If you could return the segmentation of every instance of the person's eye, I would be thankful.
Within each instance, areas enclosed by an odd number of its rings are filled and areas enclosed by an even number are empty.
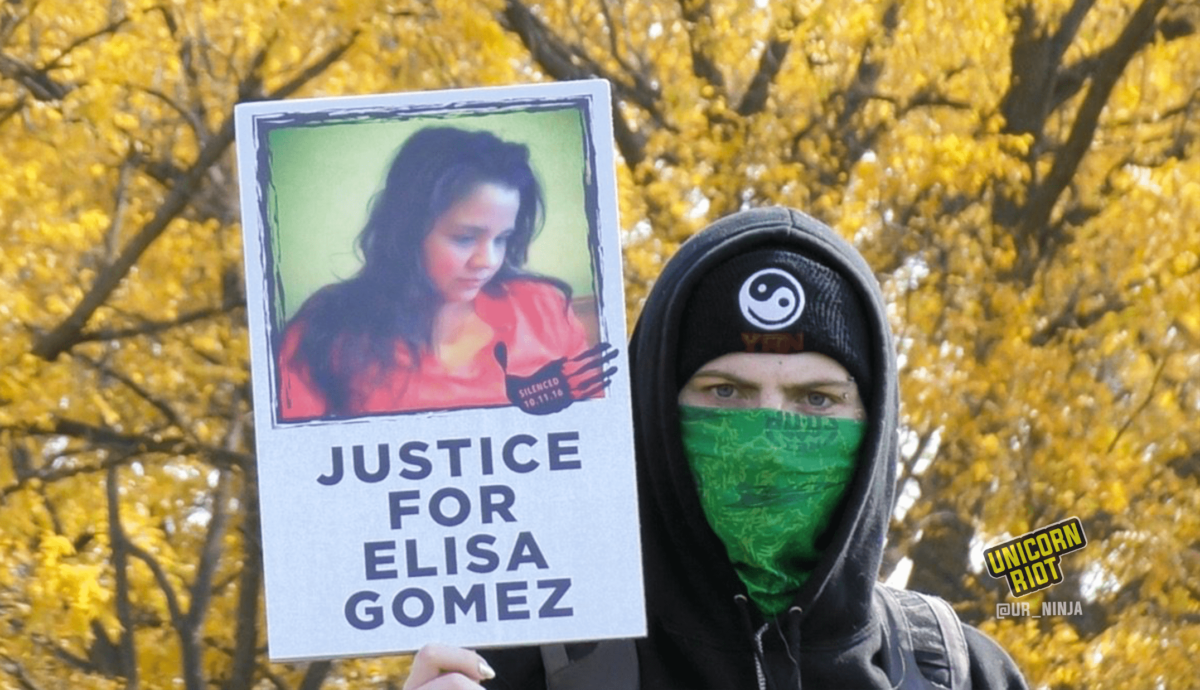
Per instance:
[[[796,400],[799,407],[814,413],[831,413],[841,408],[848,401],[844,395],[813,390],[801,393]]]
[[[450,237],[450,241],[456,246],[462,248],[468,248],[472,246],[475,240],[474,236],[468,235],[454,235]]]
[[[511,235],[510,233],[506,233],[496,237],[494,240],[494,245],[498,247],[505,247],[510,239]]]
[[[715,397],[721,399],[733,399],[737,394],[737,388],[731,384],[720,384],[710,387],[709,392]]]
[[[816,391],[805,394],[804,399],[805,404],[812,408],[823,409],[831,406],[836,402],[834,398],[823,393]]]

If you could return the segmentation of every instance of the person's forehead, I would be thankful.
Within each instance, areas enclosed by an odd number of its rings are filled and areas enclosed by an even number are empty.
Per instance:
[[[765,384],[793,385],[815,382],[831,382],[850,381],[851,377],[846,368],[829,356],[813,352],[786,354],[760,353],[732,353],[721,356],[707,362],[700,367],[694,376],[727,376],[749,382]]]
[[[517,215],[520,205],[520,192],[514,188],[489,182],[485,182],[477,185],[469,192],[440,215],[434,225],[433,230],[438,231],[465,229],[475,229],[490,230],[497,220],[511,221]]]

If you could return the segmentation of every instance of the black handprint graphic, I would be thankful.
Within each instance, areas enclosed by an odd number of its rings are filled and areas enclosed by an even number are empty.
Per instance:
[[[619,351],[607,343],[601,343],[571,358],[561,358],[549,363],[530,376],[516,376],[507,371],[507,346],[501,341],[494,347],[494,356],[505,373],[507,398],[524,412],[536,415],[549,415],[563,410],[575,401],[596,396],[608,386],[617,370],[616,366],[605,368],[606,364],[615,358]]]

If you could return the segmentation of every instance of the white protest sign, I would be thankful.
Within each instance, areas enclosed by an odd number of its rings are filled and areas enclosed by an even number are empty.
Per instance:
[[[242,104],[236,122],[246,263],[270,659],[293,660],[406,652],[432,641],[475,647],[642,636],[645,628],[609,91],[606,81]]]

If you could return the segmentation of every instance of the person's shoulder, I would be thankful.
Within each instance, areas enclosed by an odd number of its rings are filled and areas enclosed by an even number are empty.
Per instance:
[[[284,336],[285,342],[303,337],[308,332],[315,328],[319,332],[327,332],[331,326],[338,326],[346,323],[352,312],[347,306],[353,301],[348,298],[348,290],[343,283],[334,283],[320,287],[306,298],[284,326]]]
[[[553,309],[561,311],[567,306],[567,296],[562,287],[548,280],[532,277],[521,277],[507,281],[504,285],[504,295],[519,309],[531,309],[536,310]]]
[[[1014,690],[1027,690],[1028,686],[1014,660],[995,640],[975,627],[964,623],[963,627],[970,663],[971,687],[975,690],[1009,689]]]
[[[294,322],[301,322],[312,319],[322,312],[339,309],[345,301],[350,289],[345,282],[326,284],[318,288],[304,299],[292,320]]]
[[[563,288],[549,280],[533,276],[523,276],[509,280],[504,283],[505,291],[512,296],[548,298],[557,299],[560,303],[566,299]]]
[[[283,361],[289,361],[295,357],[298,348],[308,326],[307,320],[301,314],[297,314],[283,326],[282,335],[281,351]]]
[[[305,299],[299,308],[283,326],[283,341],[282,346],[285,353],[293,354],[308,331],[310,331],[315,320],[319,320],[323,313],[330,308],[329,302],[332,298],[332,291],[325,287],[320,289]]]

